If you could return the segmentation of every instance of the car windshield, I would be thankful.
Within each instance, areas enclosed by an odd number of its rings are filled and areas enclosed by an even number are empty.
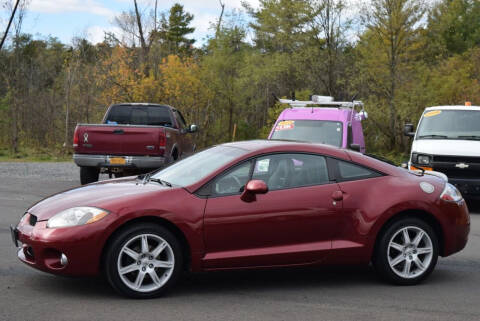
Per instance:
[[[152,175],[152,178],[162,180],[172,184],[184,187],[196,183],[206,177],[213,172],[217,170],[236,158],[248,153],[248,151],[243,149],[227,146],[216,146],[195,154],[176,163]]]
[[[417,131],[416,139],[455,139],[476,140],[480,140],[480,111],[456,110],[434,110],[425,112],[423,116]]]
[[[289,140],[304,141],[316,143],[321,143],[341,147],[342,143],[342,123],[334,121],[314,120],[285,120],[277,123],[273,133],[270,139],[278,139]]]

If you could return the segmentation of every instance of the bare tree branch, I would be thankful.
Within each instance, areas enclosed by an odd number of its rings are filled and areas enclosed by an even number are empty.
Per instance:
[[[138,9],[137,1],[135,0],[134,1],[135,11],[137,23],[139,31],[140,37],[141,46],[143,50],[145,56],[145,58],[148,52],[148,48],[145,39],[143,31],[143,29],[141,21],[141,16]]]
[[[11,25],[18,7],[20,0],[17,0],[11,15],[5,32],[0,43],[0,50],[1,50],[6,39]]]
[[[225,3],[221,1],[223,0],[219,0],[220,5],[221,7],[221,11],[217,26],[216,31],[216,35],[217,37],[220,31],[222,20],[224,12],[225,4]]]

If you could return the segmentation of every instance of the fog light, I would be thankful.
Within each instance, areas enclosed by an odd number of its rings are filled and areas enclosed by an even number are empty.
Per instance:
[[[68,264],[68,260],[65,254],[62,253],[61,256],[60,260],[60,264],[63,266],[66,266]]]

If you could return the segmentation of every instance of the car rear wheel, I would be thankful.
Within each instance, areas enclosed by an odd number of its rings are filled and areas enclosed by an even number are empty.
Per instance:
[[[396,284],[403,285],[411,285],[419,283],[427,277],[434,269],[438,258],[438,239],[433,228],[424,221],[414,218],[406,218],[395,222],[389,226],[379,238],[373,260],[373,264],[376,270],[387,280]]]
[[[161,226],[143,223],[128,228],[115,237],[108,249],[105,259],[104,265],[105,273],[109,282],[120,294],[134,298],[149,298],[156,297],[162,294],[174,284],[181,273],[183,262],[182,253],[180,244],[174,236],[166,229]]]
[[[88,184],[91,183],[98,181],[99,175],[99,169],[95,167],[80,167],[80,180],[82,185]]]

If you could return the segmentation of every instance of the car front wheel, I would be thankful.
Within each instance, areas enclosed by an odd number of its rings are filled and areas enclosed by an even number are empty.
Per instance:
[[[419,283],[427,277],[433,270],[437,262],[438,256],[438,240],[434,230],[430,225],[423,221],[415,218],[406,218],[395,222],[388,227],[381,236],[377,244],[373,260],[373,264],[375,268],[385,279],[396,284],[403,285],[411,285]]]
[[[161,226],[143,223],[131,227],[125,230],[115,237],[107,252],[105,260],[105,273],[109,282],[120,294],[135,298],[147,298],[156,297],[162,294],[175,283],[181,272],[183,261],[180,245],[175,236],[166,229]]]

